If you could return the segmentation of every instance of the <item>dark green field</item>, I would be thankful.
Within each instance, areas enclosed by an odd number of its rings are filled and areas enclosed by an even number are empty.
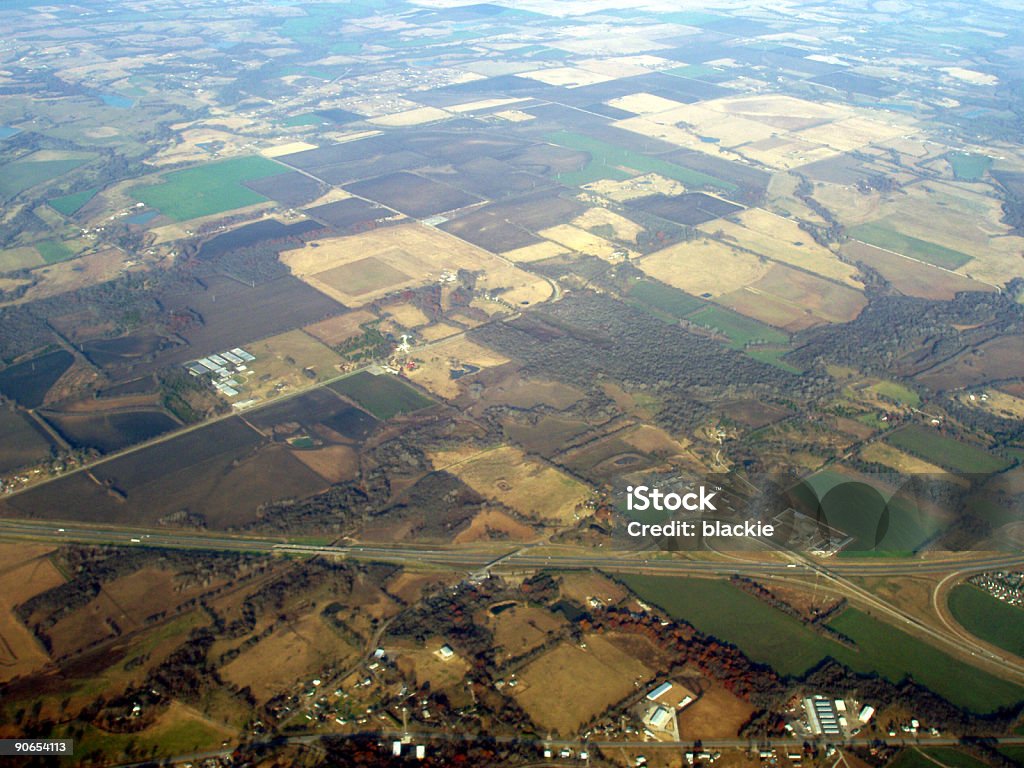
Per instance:
[[[350,398],[378,419],[385,420],[402,413],[410,413],[434,405],[433,401],[391,375],[374,375],[364,372],[360,372],[329,385],[338,393]]]
[[[849,233],[852,237],[874,246],[896,252],[946,269],[957,269],[971,260],[971,256],[940,245],[899,233],[880,223],[869,223],[852,228]]]
[[[269,177],[289,172],[287,168],[263,157],[252,156],[229,160],[165,174],[160,184],[133,186],[128,191],[133,197],[176,221],[185,221],[269,201],[265,197],[244,186],[242,182]]]
[[[640,308],[658,315],[663,315],[670,319],[682,319],[706,305],[705,301],[668,285],[650,280],[641,280],[633,283],[629,286],[628,296],[631,303]]]
[[[967,181],[978,181],[982,179],[993,163],[993,159],[989,156],[957,152],[952,152],[947,157],[955,177],[960,180]]]
[[[966,753],[953,747],[936,747],[918,748],[910,747],[900,753],[894,761],[889,764],[889,768],[936,768],[936,766],[945,766],[949,768],[985,768],[986,764]]]
[[[1024,608],[1014,606],[997,599],[980,588],[971,584],[961,584],[953,589],[949,597],[949,608],[957,622],[974,635],[984,640],[1019,656],[1024,656]]]
[[[716,331],[728,337],[735,348],[741,349],[752,342],[774,345],[786,345],[791,340],[787,334],[753,319],[717,305],[710,305],[689,317],[691,321]]]
[[[51,264],[67,260],[74,257],[76,254],[62,242],[55,240],[49,240],[37,243],[34,246],[47,264]]]
[[[971,473],[987,473],[1000,471],[1010,464],[1007,460],[993,455],[981,448],[940,435],[936,431],[917,425],[913,425],[893,433],[887,440],[892,445],[928,461],[955,471]]]
[[[965,664],[893,627],[854,609],[846,609],[830,625],[855,641],[857,649],[853,650],[818,635],[794,619],[722,581],[687,578],[640,576],[627,576],[622,579],[642,599],[657,604],[674,617],[687,621],[703,632],[734,644],[755,661],[768,664],[782,674],[799,675],[826,657],[832,657],[858,672],[879,674],[893,681],[912,675],[915,680],[958,705],[979,712],[989,712],[1024,699],[1024,690]]]

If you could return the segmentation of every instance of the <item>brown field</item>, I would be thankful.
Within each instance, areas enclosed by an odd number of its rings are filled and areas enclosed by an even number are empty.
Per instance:
[[[598,573],[577,573],[566,573],[562,578],[561,594],[567,598],[587,607],[590,598],[598,599],[607,605],[617,604],[629,596],[629,592],[625,587]]]
[[[673,456],[683,453],[687,447],[683,443],[673,438],[662,429],[649,425],[640,425],[634,429],[620,435],[623,440],[642,452],[663,456]]]
[[[429,318],[417,307],[408,303],[402,304],[391,304],[386,307],[385,312],[393,321],[406,328],[412,329],[429,323]]]
[[[750,286],[751,291],[762,292],[786,302],[792,303],[795,307],[808,312],[821,320],[834,323],[847,322],[855,318],[868,302],[860,292],[776,263],[760,280]]]
[[[455,381],[451,378],[450,371],[466,363],[485,369],[508,363],[509,359],[490,349],[474,343],[463,336],[457,336],[449,340],[438,343],[427,350],[414,350],[414,356],[418,364],[418,368],[408,373],[409,378],[433,393],[448,399],[456,397],[460,391],[462,382],[470,382],[474,376],[467,376]]]
[[[757,256],[742,252],[716,240],[699,240],[672,245],[643,258],[639,263],[644,272],[669,285],[698,296],[706,293],[717,296],[741,289],[765,276],[771,265],[763,263]]]
[[[980,385],[995,380],[1019,378],[1020,374],[1020,362],[1024,357],[1024,340],[1019,336],[1011,335],[996,338],[990,341],[968,349],[963,352],[916,377],[919,382],[937,390],[953,389]]]
[[[591,429],[591,425],[578,419],[547,415],[542,415],[534,425],[529,422],[519,422],[510,418],[502,421],[506,433],[512,441],[524,447],[528,452],[550,457],[562,451],[568,442]]]
[[[566,642],[541,656],[526,666],[519,674],[520,684],[514,695],[517,701],[542,728],[551,729],[562,735],[571,735],[582,725],[611,705],[621,700],[635,691],[637,683],[645,682],[651,676],[651,670],[632,656],[624,652],[600,635],[588,634],[583,637],[585,648]],[[557,691],[573,691],[572,697],[552,695]]]
[[[265,701],[277,694],[286,691],[298,682],[315,676],[328,664],[342,666],[358,652],[347,643],[314,612],[277,629],[267,637],[243,652],[220,670],[224,679],[241,687],[249,687],[258,701]]]
[[[240,383],[240,397],[256,397],[265,399],[307,388],[311,385],[338,375],[341,358],[324,344],[301,330],[294,330],[247,345],[247,350],[257,358],[248,364],[250,371],[234,376]]]
[[[389,594],[407,603],[415,603],[426,593],[433,589],[447,586],[458,581],[458,575],[453,573],[414,573],[407,571],[402,571],[387,582],[384,587]]]
[[[456,476],[483,496],[502,502],[524,516],[544,521],[570,522],[574,517],[577,505],[587,499],[588,491],[584,485],[553,468],[528,459],[518,448],[507,446],[479,453],[466,460],[446,466],[435,463],[435,469],[445,469]]]
[[[397,650],[396,665],[405,675],[414,676],[417,687],[429,682],[431,691],[438,691],[453,687],[461,683],[469,669],[469,664],[456,652],[456,656],[444,661],[438,656],[437,651],[446,642],[440,638],[427,639],[425,647]]]
[[[494,639],[498,660],[507,660],[524,654],[542,645],[568,623],[563,618],[541,608],[518,605],[500,612],[497,616],[488,616],[487,625],[494,633]]]
[[[846,284],[859,290],[861,286],[856,268],[840,261],[832,252],[818,244],[792,220],[775,215],[761,209],[749,209],[738,215],[741,223],[735,224],[727,220],[719,220],[704,226],[704,231],[723,231],[728,238],[732,238],[741,247],[780,262],[788,264]]]
[[[36,267],[45,263],[43,259],[35,249],[30,247],[25,246],[8,249],[0,250],[0,272],[7,272]]]
[[[462,329],[456,326],[445,323],[436,323],[427,327],[418,329],[417,333],[427,342],[437,341],[462,332]]]
[[[564,410],[583,398],[584,393],[573,387],[559,382],[536,379],[526,379],[516,374],[488,387],[480,398],[485,405],[506,404],[516,408],[530,409],[540,405],[547,405],[557,410]]]
[[[445,269],[453,272],[460,268],[484,273],[478,281],[478,287],[484,290],[503,288],[502,298],[513,304],[532,304],[549,299],[552,290],[547,283],[468,243],[438,230],[415,223],[411,223],[344,237],[330,238],[282,253],[281,258],[294,274],[319,290],[349,306],[363,305],[399,288],[425,284],[437,279]]]
[[[333,445],[313,450],[293,450],[293,456],[330,483],[337,483],[355,479],[358,475],[359,464],[358,455],[352,448],[342,445]]]
[[[979,397],[972,402],[967,394],[961,395],[960,400],[966,405],[978,406],[1005,418],[1016,419],[1024,419],[1024,399],[993,389],[985,391],[987,399],[983,400]]]
[[[46,298],[110,280],[118,276],[122,271],[127,257],[121,251],[111,248],[41,268],[33,273],[41,279],[36,285],[29,289],[17,303],[23,303]]]
[[[45,665],[49,660],[47,653],[30,631],[14,613],[12,609],[35,595],[62,584],[64,580],[49,558],[52,548],[44,545],[20,544],[0,544],[0,559],[3,563],[0,573],[0,683],[36,670]]]
[[[848,259],[861,261],[876,270],[898,290],[906,295],[938,300],[951,300],[959,291],[994,291],[992,286],[971,279],[965,276],[935,267],[903,256],[898,254],[856,241],[851,241],[843,245],[842,252]]]
[[[754,712],[754,707],[740,699],[719,685],[711,683],[696,701],[681,711],[678,718],[680,738],[686,739],[695,737],[714,738],[735,738],[742,726]]]
[[[520,542],[527,542],[537,538],[537,532],[531,527],[517,520],[503,512],[495,510],[484,510],[475,516],[469,526],[458,534],[452,542],[459,544],[493,540],[495,533],[509,541]]]
[[[365,310],[356,310],[304,327],[303,330],[330,346],[335,346],[364,333],[360,325],[377,320],[376,314]]]
[[[718,298],[718,303],[769,325],[791,332],[802,330],[821,323],[820,319],[814,316],[811,311],[792,302],[782,300],[772,295],[748,287],[741,290]]]

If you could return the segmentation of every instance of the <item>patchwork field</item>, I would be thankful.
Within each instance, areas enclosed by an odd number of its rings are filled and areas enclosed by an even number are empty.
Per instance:
[[[555,469],[528,458],[518,448],[503,446],[448,465],[440,456],[435,462],[435,469],[444,469],[453,474],[483,496],[501,502],[525,517],[543,521],[567,523],[574,519],[576,509],[589,495],[588,489],[581,483]]]
[[[940,269],[894,252],[856,241],[844,243],[841,250],[844,256],[853,261],[859,261],[876,270],[898,290],[907,295],[936,300],[950,300],[960,291],[993,291],[992,286],[944,269]]]
[[[363,334],[362,325],[376,320],[378,316],[366,310],[356,310],[306,326],[303,330],[330,346],[340,345],[348,340]]]
[[[365,409],[378,419],[385,420],[402,413],[410,413],[431,406],[434,402],[396,377],[388,374],[374,375],[364,372],[360,372],[329,385],[331,389],[349,398]]]
[[[513,304],[531,304],[546,300],[552,291],[543,279],[528,274],[479,248],[432,228],[410,223],[354,235],[311,242],[304,247],[283,252],[280,257],[295,275],[317,289],[349,306],[361,306],[401,288],[425,284],[439,278],[443,271],[456,272],[459,268],[483,273],[476,284],[482,289],[501,292],[502,299]]]
[[[551,729],[564,736],[572,734],[582,725],[614,703],[633,693],[638,683],[646,682],[652,671],[631,655],[619,649],[601,635],[583,635],[583,645],[563,643],[527,665],[519,674],[520,684],[514,695],[517,701],[541,727]],[[574,691],[571,697],[552,695],[552,691]]]
[[[45,665],[49,660],[46,650],[13,612],[13,608],[33,596],[61,584],[64,580],[49,558],[52,549],[43,545],[20,544],[0,544],[0,558],[4,564],[0,577],[0,682],[5,682],[19,675],[26,674]]]
[[[999,471],[1009,464],[1007,460],[992,454],[979,447],[944,436],[935,430],[917,425],[913,425],[893,433],[886,439],[889,443],[927,461],[936,463],[951,470],[969,473],[987,473]]]

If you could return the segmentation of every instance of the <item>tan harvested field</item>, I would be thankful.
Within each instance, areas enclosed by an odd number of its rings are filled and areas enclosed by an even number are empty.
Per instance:
[[[183,239],[207,225],[217,224],[223,220],[225,213],[218,213],[192,219],[185,222],[176,222],[153,228],[148,231],[154,238],[153,245],[160,245]],[[269,200],[250,206],[231,210],[231,216],[237,216],[241,219],[257,219],[264,213],[270,212],[277,204]]]
[[[487,624],[494,634],[494,642],[498,651],[497,658],[501,661],[520,656],[542,645],[567,625],[565,619],[542,608],[518,605],[501,611],[497,616],[488,616]]]
[[[303,681],[308,684],[310,678],[316,677],[327,664],[344,667],[358,652],[327,625],[316,611],[274,630],[270,635],[244,651],[220,670],[224,679],[241,687],[249,687],[258,701],[263,702]]]
[[[774,264],[761,279],[749,286],[749,292],[763,293],[789,303],[799,310],[804,311],[826,322],[834,323],[847,322],[854,319],[867,304],[867,300],[861,292],[779,264]]]
[[[618,245],[571,224],[564,224],[542,230],[538,234],[575,252],[598,257],[607,260],[614,260],[613,254],[620,249]]]
[[[617,202],[621,202],[657,194],[672,196],[683,194],[687,189],[682,183],[653,173],[649,173],[629,179],[620,181],[612,180],[600,180],[584,185],[584,189]]]
[[[406,328],[412,329],[422,325],[429,323],[429,318],[417,307],[408,303],[401,304],[391,304],[386,307],[384,311],[393,321]]]
[[[703,226],[707,233],[721,231],[739,246],[780,262],[794,266],[846,284],[859,290],[863,284],[857,280],[858,273],[856,267],[844,263],[833,253],[826,248],[817,244],[809,234],[801,229],[795,221],[753,207],[739,214],[740,225],[724,219]]]
[[[257,358],[248,364],[249,371],[234,376],[241,383],[239,388],[244,397],[259,397],[264,399],[309,387],[313,383],[326,380],[338,374],[341,358],[329,348],[310,335],[300,330],[294,330],[247,345],[247,350]],[[307,370],[313,374],[308,376]]]
[[[718,296],[738,290],[762,278],[768,273],[770,266],[754,255],[740,251],[722,242],[706,239],[675,244],[643,258],[639,263],[642,270],[656,279],[694,295],[708,294]]]
[[[355,479],[358,475],[359,462],[357,453],[352,448],[342,445],[332,445],[313,450],[293,450],[293,456],[330,483],[337,483]]]
[[[299,141],[287,142],[289,143],[280,144],[260,150],[260,154],[266,157],[273,158],[279,157],[307,150],[316,149],[317,145],[306,142]]]
[[[498,98],[479,100],[451,106],[447,107],[447,111],[458,114],[482,110],[491,109],[501,106],[506,106],[512,104],[521,103],[528,100],[523,98],[507,97],[509,98]]]
[[[495,116],[512,123],[526,122],[535,119],[535,116],[528,113],[512,109],[510,110],[505,110],[494,113]]]
[[[363,331],[361,325],[376,320],[377,316],[372,312],[365,310],[357,310],[307,326],[302,329],[327,345],[334,346],[339,345],[352,338],[362,335]]]
[[[437,652],[445,642],[442,638],[433,638],[427,640],[424,648],[414,648],[397,650],[396,665],[405,675],[414,677],[417,687],[429,682],[431,691],[439,691],[451,688],[461,683],[469,669],[469,665],[458,653],[447,660],[442,660]]]
[[[1000,80],[997,76],[978,71],[956,66],[950,66],[939,68],[951,77],[971,84],[980,85],[996,85]]]
[[[483,290],[504,288],[503,298],[513,304],[542,302],[550,297],[551,289],[546,281],[525,272],[473,245],[435,229],[414,222],[344,237],[330,238],[282,253],[281,258],[294,274],[319,290],[349,306],[364,305],[396,289],[425,284],[438,279],[443,271],[455,271],[461,268],[483,273],[476,285]]]
[[[439,342],[425,350],[414,350],[413,355],[418,364],[416,369],[408,372],[408,378],[441,397],[449,399],[456,397],[459,393],[463,384],[473,380],[472,375],[456,380],[451,379],[451,370],[467,363],[482,368],[492,368],[509,362],[508,358],[488,348],[477,344],[462,336],[456,336],[450,339]]]
[[[437,323],[418,330],[419,335],[427,342],[434,342],[454,335],[462,332],[462,329],[456,326],[444,323]]]
[[[754,707],[740,699],[718,684],[711,683],[697,700],[682,710],[678,718],[680,737],[686,739],[698,737],[709,738],[735,738],[742,726],[754,712]]]
[[[15,544],[0,544],[0,562],[4,563],[0,571],[0,683],[36,670],[45,665],[49,660],[47,653],[31,632],[14,613],[13,608],[39,593],[60,585],[64,580],[49,558],[54,548],[44,545],[19,543]]]
[[[39,266],[45,263],[43,259],[37,251],[33,248],[26,246],[0,250],[0,271],[5,272],[20,270]]]
[[[874,442],[861,451],[862,458],[866,461],[883,464],[905,474],[946,474],[945,470],[940,467],[901,451],[883,442]]]
[[[939,300],[950,300],[960,291],[993,291],[993,287],[962,275],[945,270],[857,241],[850,241],[842,246],[842,253],[849,259],[863,262],[877,271],[898,290],[906,295]]]
[[[615,75],[602,74],[575,67],[558,67],[554,68],[524,72],[520,76],[536,80],[549,85],[570,87],[576,87],[600,83],[615,79]]]
[[[626,588],[606,577],[597,573],[572,572],[562,575],[561,594],[567,598],[575,601],[581,605],[588,606],[588,601],[592,598],[599,600],[606,605],[614,605],[627,598],[630,594]]]
[[[639,115],[654,114],[686,106],[684,103],[645,92],[639,92],[611,100],[606,102],[609,106]]]
[[[536,379],[527,379],[516,374],[486,388],[480,401],[487,406],[495,404],[505,404],[517,408],[529,409],[541,405],[547,405],[557,410],[564,410],[583,398],[584,393],[574,387],[558,382]]]
[[[34,274],[40,278],[39,282],[27,291],[16,303],[24,303],[53,296],[111,280],[121,274],[127,257],[121,250],[110,248],[101,251],[37,269]]]
[[[459,533],[453,540],[455,544],[461,544],[491,540],[497,535],[509,541],[518,542],[524,542],[531,541],[537,538],[537,532],[531,527],[498,510],[484,510],[475,516],[468,527]]]
[[[620,435],[621,439],[642,452],[665,456],[674,456],[683,453],[686,448],[684,444],[673,438],[662,429],[649,425],[641,425]]]
[[[378,125],[392,127],[408,127],[441,120],[450,116],[447,111],[434,107],[420,107],[418,108],[372,118],[368,122]]]
[[[576,66],[595,72],[609,75],[616,79],[646,74],[653,70],[669,68],[678,64],[674,61],[647,54],[633,54],[584,59],[576,62]]]
[[[647,682],[652,671],[635,658],[621,650],[600,635],[588,634],[583,636],[585,647],[565,642],[534,660],[519,673],[520,685],[514,692],[515,699],[542,728],[550,729],[564,736],[574,734],[579,727],[612,705],[634,692],[638,683]],[[552,695],[557,691],[573,691],[571,696]]]
[[[986,389],[984,393],[987,399],[982,400],[980,396],[975,395],[976,399],[972,401],[967,393],[958,397],[965,405],[979,407],[1004,418],[1017,419],[1024,419],[1024,399],[1009,394],[995,389]]]
[[[854,150],[869,144],[883,143],[898,137],[907,132],[908,128],[905,122],[895,123],[859,116],[852,116],[826,125],[818,126],[799,131],[797,135],[803,140],[823,144],[844,152]]]
[[[578,228],[589,230],[594,227],[611,227],[617,240],[634,244],[638,235],[645,230],[633,221],[603,207],[589,208],[585,213],[573,220],[572,224]]]
[[[587,499],[589,491],[583,484],[554,468],[527,458],[520,449],[508,445],[477,454],[466,460],[445,466],[435,460],[435,469],[446,469],[483,496],[501,502],[525,517],[544,521],[571,522],[574,518],[577,506]]]
[[[528,263],[542,260],[568,253],[570,249],[550,241],[545,241],[531,245],[522,247],[500,254],[505,258],[518,263]]]

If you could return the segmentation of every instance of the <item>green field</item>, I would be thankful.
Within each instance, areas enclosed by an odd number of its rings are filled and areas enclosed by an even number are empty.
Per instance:
[[[879,223],[860,225],[849,230],[852,237],[880,248],[889,250],[947,269],[956,269],[970,261],[972,257],[961,252],[933,243],[899,233]]]
[[[52,199],[48,201],[49,205],[57,211],[65,216],[69,216],[75,213],[94,197],[99,188],[92,188],[77,193]]]
[[[956,179],[967,181],[979,181],[991,167],[994,160],[989,156],[957,152],[952,152],[947,157]]]
[[[672,616],[689,622],[702,632],[736,645],[753,660],[768,664],[784,675],[799,675],[829,656],[860,673],[877,673],[895,682],[911,674],[915,680],[958,705],[979,712],[987,712],[1019,702],[1024,695],[1021,688],[962,663],[901,631],[854,609],[848,609],[830,623],[832,627],[854,640],[858,649],[851,649],[818,635],[799,622],[725,582],[684,577],[627,576],[622,579],[640,598],[660,606]]]
[[[956,471],[971,473],[987,473],[1000,471],[1008,466],[1009,461],[993,455],[981,448],[940,435],[935,431],[919,425],[913,425],[893,433],[887,440],[890,444],[937,465]]]
[[[681,319],[707,305],[705,301],[668,285],[650,280],[641,280],[630,283],[628,297],[630,302],[635,306],[665,319]]]
[[[21,160],[9,163],[0,167],[0,197],[10,197],[16,195],[41,183],[63,175],[86,163],[88,159],[80,158],[76,159],[48,160],[42,161]]]
[[[939,766],[946,766],[950,768],[985,768],[986,764],[966,753],[953,747],[938,747],[916,748],[911,747],[903,750],[894,761],[889,764],[889,768],[935,768]]]
[[[389,419],[401,413],[410,413],[431,406],[434,402],[394,376],[388,375],[374,375],[364,372],[360,372],[329,385],[337,392],[350,398],[378,419]]]
[[[176,221],[184,221],[265,202],[267,198],[242,185],[242,182],[288,173],[288,169],[266,158],[251,156],[209,164],[166,174],[162,177],[163,183],[152,185],[137,185],[127,190],[133,197]]]
[[[314,113],[305,113],[292,116],[282,121],[282,125],[290,127],[315,126],[323,125],[327,122],[322,118]]]
[[[967,630],[978,637],[1018,656],[1024,656],[1024,608],[1010,605],[994,597],[975,585],[962,583],[953,589],[949,597],[949,608],[955,619]]]
[[[37,243],[34,246],[47,264],[52,264],[67,260],[75,257],[76,253],[61,242],[56,240],[49,240]]]
[[[871,386],[869,390],[900,404],[908,405],[912,407],[919,407],[921,403],[921,399],[917,393],[904,385],[889,381],[883,381]]]
[[[591,161],[580,171],[559,174],[559,179],[570,186],[579,186],[602,179],[624,180],[640,174],[655,173],[680,182],[688,187],[711,187],[727,192],[734,192],[738,187],[729,182],[665,161],[650,157],[580,134],[564,131],[548,133],[546,139],[556,145],[589,153]]]
[[[900,496],[890,499],[884,489],[878,490],[866,483],[837,472],[827,470],[814,475],[796,487],[793,492],[795,497],[804,500],[804,510],[819,510],[819,500],[825,503],[820,511],[828,525],[855,538],[848,548],[849,553],[902,554],[913,551],[941,528],[939,521],[921,512],[914,503]],[[831,493],[838,484],[843,484],[843,492]],[[889,514],[887,522],[882,515],[887,508]]]
[[[710,305],[692,315],[689,319],[693,322],[719,332],[728,337],[734,348],[741,349],[752,343],[775,345],[784,345],[789,343],[790,337],[783,332],[733,311],[716,305]]]

